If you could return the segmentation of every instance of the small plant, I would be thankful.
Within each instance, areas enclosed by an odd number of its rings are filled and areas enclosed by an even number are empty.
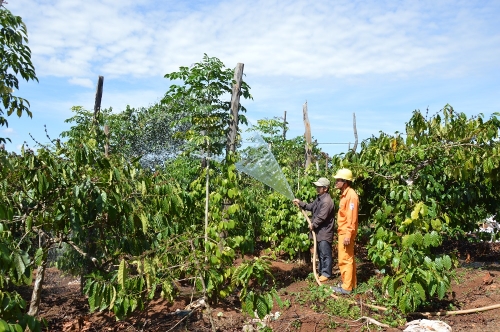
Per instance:
[[[271,264],[268,257],[264,256],[259,258],[255,258],[251,261],[245,261],[235,270],[231,279],[231,285],[234,287],[242,287],[239,296],[242,306],[243,311],[252,316],[256,313],[260,319],[271,312],[273,305],[273,298],[282,309],[283,304],[275,288],[271,288],[270,282],[274,281],[270,268]],[[262,286],[258,289],[250,289],[251,283]]]
[[[298,319],[293,321],[292,321],[290,325],[291,327],[296,329],[299,330],[300,330],[301,326],[302,326],[302,322]]]
[[[456,273],[453,279],[456,285],[462,284],[463,283],[465,279],[464,280],[466,273],[467,275],[468,270],[467,268],[463,268],[463,269],[456,271]]]
[[[356,319],[360,317],[360,311],[359,307],[351,304],[347,299],[341,298],[336,299],[330,298],[325,305],[324,311],[328,312],[331,315],[341,317],[343,318]]]
[[[325,325],[326,328],[331,329],[335,329],[340,326],[340,324],[334,321],[333,318],[329,318]]]

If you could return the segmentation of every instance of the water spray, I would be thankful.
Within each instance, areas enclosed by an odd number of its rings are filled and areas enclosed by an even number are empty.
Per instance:
[[[237,170],[246,174],[267,185],[287,198],[293,201],[295,199],[289,184],[269,147],[268,143],[259,135],[257,131],[248,131],[243,132],[248,134],[244,141],[251,144],[240,151],[239,150],[241,159],[236,163]],[[314,231],[311,231],[313,238],[313,272],[316,280],[320,285],[319,277],[316,270],[317,246],[316,235]],[[304,210],[295,204],[301,211],[308,223],[309,229],[312,229],[312,223]]]

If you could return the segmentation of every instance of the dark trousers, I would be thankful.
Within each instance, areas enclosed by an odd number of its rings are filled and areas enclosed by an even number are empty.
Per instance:
[[[332,244],[327,241],[320,241],[317,245],[317,249],[319,260],[319,268],[318,270],[320,275],[330,278],[332,275],[332,249],[331,245]]]

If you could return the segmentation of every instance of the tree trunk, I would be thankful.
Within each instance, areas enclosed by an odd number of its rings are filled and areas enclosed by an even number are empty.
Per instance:
[[[229,132],[227,140],[227,144],[226,153],[230,151],[234,153],[236,149],[236,141],[238,129],[238,125],[239,119],[238,117],[240,104],[240,99],[242,80],[244,65],[243,63],[238,63],[235,69],[234,78],[235,83],[233,85],[231,101],[231,116]]]
[[[39,312],[39,308],[41,296],[41,294],[44,278],[47,262],[47,258],[43,258],[41,265],[37,267],[37,272],[31,299],[28,314],[32,316],[37,316]]]
[[[303,105],[303,119],[305,127],[305,134],[304,134],[306,142],[305,149],[306,158],[305,167],[307,169],[311,162],[312,152],[312,138],[310,124],[308,117],[308,113],[307,102]]]

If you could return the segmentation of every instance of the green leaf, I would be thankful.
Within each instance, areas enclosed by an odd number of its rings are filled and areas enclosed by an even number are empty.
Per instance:
[[[413,234],[414,236],[414,242],[417,246],[421,246],[424,241],[422,234],[419,232]]]
[[[431,245],[435,247],[439,246],[441,241],[441,237],[439,235],[436,231],[432,231],[430,234]]]
[[[31,231],[33,219],[31,215],[26,218],[26,232],[30,232]]]
[[[432,221],[431,219],[431,224],[433,229],[437,231],[440,231],[442,228],[441,221],[438,219],[433,219]]]
[[[443,281],[439,281],[437,287],[437,291],[438,297],[440,300],[443,299],[446,293],[447,287],[445,282]]]
[[[91,291],[89,293],[89,299],[88,299],[90,310],[91,312],[95,311],[96,307],[95,305],[96,299],[96,288],[98,287],[98,283],[96,282],[95,281],[92,285]]]
[[[15,266],[15,267],[17,274],[18,277],[21,277],[24,273],[26,269],[26,267],[22,258],[17,252],[14,252],[13,255],[13,259]]]
[[[395,292],[395,287],[394,278],[393,278],[389,276],[388,277],[386,285],[387,288],[386,288],[390,296],[394,296]]]
[[[283,308],[283,302],[280,297],[276,290],[274,288],[272,291],[272,295],[273,295],[275,300],[280,308]],[[272,304],[271,305],[272,307]]]
[[[397,270],[399,267],[400,262],[400,258],[398,256],[394,256],[392,260],[392,264],[393,268]]]
[[[1,332],[6,331],[11,331],[10,327],[9,329],[9,324],[7,324],[7,322],[0,318],[0,330]]]
[[[114,306],[116,299],[117,293],[116,288],[112,285],[110,286],[111,290],[108,302],[109,304],[109,309],[112,310]]]
[[[403,236],[402,241],[403,248],[404,247],[411,247],[413,245],[414,239],[414,234],[411,234]]]
[[[148,230],[149,222],[148,217],[144,214],[146,213],[141,213],[140,215],[140,219],[142,223],[142,230],[144,234],[147,234]]]
[[[257,295],[255,299],[255,304],[257,315],[260,319],[264,318],[270,311],[268,308],[265,298],[263,296]]]
[[[434,263],[436,267],[437,270],[441,272],[443,270],[443,266],[442,259],[439,257],[435,259]]]
[[[35,259],[35,264],[38,266],[40,266],[44,257],[44,253],[42,248],[38,248],[36,252],[34,257]]]
[[[118,283],[121,287],[123,291],[125,288],[125,280],[127,280],[128,276],[127,270],[124,259],[122,259],[119,266],[117,278],[118,278]]]
[[[242,305],[244,312],[245,312],[249,315],[253,316],[254,306],[254,295],[253,291],[249,291],[251,292],[248,292],[243,300]]]
[[[425,301],[426,299],[425,291],[423,287],[419,283],[415,283],[411,286],[417,291],[417,293],[422,301]]]
[[[130,307],[130,301],[128,297],[125,297],[123,300],[122,306],[123,305],[124,314],[127,315]]]
[[[104,284],[101,292],[101,296],[99,308],[99,312],[100,310],[101,312],[107,308],[109,304],[108,301],[110,297],[111,288],[106,284]]]
[[[450,257],[448,255],[444,255],[442,258],[443,266],[446,268],[444,269],[450,270],[452,266],[452,262]]]
[[[437,288],[437,284],[435,282],[431,282],[430,287],[431,285],[429,293],[431,297],[432,296],[436,293]]]

